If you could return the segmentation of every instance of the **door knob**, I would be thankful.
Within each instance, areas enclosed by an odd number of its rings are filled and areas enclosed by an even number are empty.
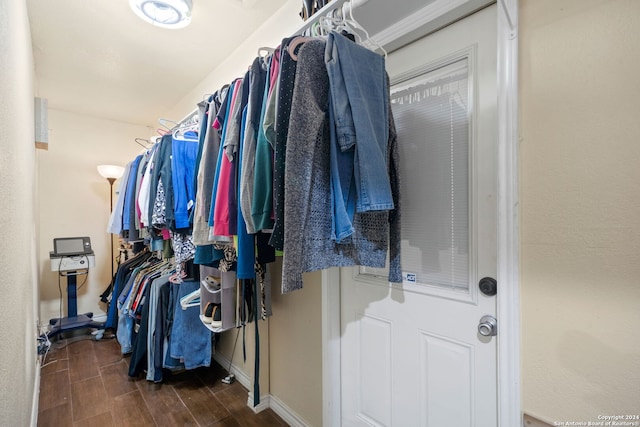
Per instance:
[[[481,318],[478,327],[478,334],[485,336],[497,336],[497,320],[493,316],[487,315]]]

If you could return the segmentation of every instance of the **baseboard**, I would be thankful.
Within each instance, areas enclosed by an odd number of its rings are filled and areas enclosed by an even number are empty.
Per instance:
[[[253,381],[247,374],[239,369],[236,365],[232,364],[228,358],[218,352],[216,352],[213,357],[216,362],[226,369],[230,366],[230,373],[234,374],[236,380],[248,390],[250,390],[248,394],[247,404],[256,414],[270,407],[270,395],[261,395],[260,399],[260,403],[256,406],[253,405],[253,392],[251,391],[253,388]]]
[[[41,378],[41,362],[39,356],[36,361],[34,387],[32,400],[31,421],[30,423],[31,427],[37,427],[38,422],[39,404],[39,397]]]
[[[526,427],[552,427],[553,425],[552,423],[545,421],[542,420],[537,417],[534,417],[528,414],[524,414],[523,419],[523,426]]]
[[[248,395],[247,404],[256,414],[266,409],[270,408],[286,422],[290,427],[308,427],[311,425],[274,395],[261,395],[260,404],[254,407],[253,402],[253,392],[249,391]],[[242,371],[227,358],[218,352],[216,352],[213,357],[216,362],[226,369],[230,366],[230,373],[234,374],[237,381],[248,390],[252,390],[253,384],[251,379],[246,373]]]
[[[269,400],[271,409],[286,422],[289,426],[294,427],[310,427],[310,424],[307,422],[299,415],[279,399],[275,396],[271,395]]]
[[[253,392],[248,393],[247,405],[257,414],[271,407],[270,400],[271,402],[271,395],[261,395],[260,399],[260,403],[254,407],[253,401],[254,397]]]

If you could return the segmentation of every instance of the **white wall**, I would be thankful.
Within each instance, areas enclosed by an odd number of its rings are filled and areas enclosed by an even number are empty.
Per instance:
[[[34,72],[28,17],[24,0],[10,0],[0,2],[0,226],[3,241],[0,251],[0,329],[0,424],[8,426],[27,426],[31,422],[33,403],[38,394],[37,386],[38,368],[36,351],[37,327],[37,292],[35,198],[34,94],[33,84]]]
[[[100,295],[110,282],[111,271],[109,235],[105,231],[109,216],[109,182],[99,175],[96,166],[102,164],[124,165],[135,157],[143,148],[134,142],[135,137],[147,138],[150,130],[143,126],[107,120],[75,113],[51,109],[49,113],[49,150],[38,150],[39,210],[38,215],[39,229],[39,257],[41,316],[43,323],[60,316],[60,292],[58,286],[58,272],[50,272],[49,251],[53,251],[53,238],[61,237],[90,236],[96,264],[87,276],[77,277],[78,287],[86,277],[86,283],[78,292],[78,313],[94,312],[94,316],[105,315],[106,306],[100,303]],[[66,316],[66,278],[60,280],[63,301],[62,314]],[[117,237],[114,241],[114,253],[118,250]],[[114,193],[119,183],[114,183]]]
[[[638,117],[640,93],[640,3],[636,0],[526,0],[521,2],[520,20],[521,150],[522,278],[523,410],[548,421],[597,421],[598,415],[638,414],[640,406],[640,192],[640,121]]]

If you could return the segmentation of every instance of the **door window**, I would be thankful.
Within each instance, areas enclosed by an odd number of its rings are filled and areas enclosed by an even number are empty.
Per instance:
[[[459,290],[468,290],[470,279],[470,221],[471,117],[473,102],[470,81],[469,55],[465,55],[414,73],[392,86],[391,101],[399,142],[402,201],[402,265],[405,285],[430,286]],[[385,269],[361,267],[359,276],[388,277]]]

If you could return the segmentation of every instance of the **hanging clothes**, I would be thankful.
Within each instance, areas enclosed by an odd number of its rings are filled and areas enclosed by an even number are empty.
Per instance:
[[[252,205],[254,189],[255,162],[256,154],[256,146],[262,115],[262,109],[265,92],[267,76],[267,64],[263,57],[257,57],[253,62],[250,71],[250,79],[249,98],[247,110],[247,118],[245,126],[245,132],[243,144],[243,162],[242,167],[243,173],[240,177],[240,202],[241,208],[246,225],[247,232],[254,235],[257,231],[253,220],[252,211]]]
[[[281,46],[281,55],[280,74],[277,87],[277,106],[276,110],[274,144],[273,198],[274,210],[274,222],[273,231],[269,243],[277,250],[282,251],[284,244],[284,200],[285,196],[284,185],[285,157],[292,100],[295,82],[297,61],[293,60],[288,51],[289,42],[296,37],[283,39]]]
[[[147,372],[146,377],[147,381],[159,382],[163,379],[162,372],[161,356],[163,348],[162,345],[164,319],[167,311],[163,311],[161,294],[163,289],[168,289],[170,273],[166,273],[152,281],[150,288],[148,316],[147,323],[148,323],[147,346],[147,355],[146,366]]]
[[[125,262],[120,264],[115,275],[114,286],[111,294],[110,303],[108,308],[107,319],[105,323],[105,328],[117,328],[117,306],[116,302],[125,285],[127,280],[133,269],[145,262],[152,255],[149,251],[144,251]]]
[[[132,162],[129,162],[125,167],[122,178],[120,180],[119,186],[117,191],[118,195],[114,209],[112,211],[107,227],[107,233],[118,234],[122,233],[122,224],[124,205],[125,196],[128,179]]]
[[[170,218],[173,218],[173,205],[172,175],[171,164],[172,142],[172,134],[167,134],[162,137],[158,145],[156,159],[151,177],[150,192],[151,196],[148,208],[152,226],[159,229],[170,226]]]
[[[332,239],[332,217],[327,207],[332,206],[331,196],[329,106],[329,78],[324,61],[326,42],[318,38],[306,42],[299,50],[296,76],[286,153],[285,186],[285,219],[282,288],[283,294],[302,287],[302,273],[331,267],[357,265],[384,268],[388,249],[391,261],[389,279],[393,282],[401,282],[401,273],[399,260],[400,248],[400,198],[397,171],[397,142],[391,114],[389,114],[389,141],[386,155],[389,166],[384,169],[393,185],[394,211],[357,213],[353,221],[354,231],[349,242],[339,243]]]
[[[151,177],[154,166],[155,158],[158,146],[154,145],[148,152],[149,153],[147,162],[144,169],[144,174],[140,186],[137,202],[137,206],[139,213],[141,226],[146,229],[146,227],[150,224],[149,209],[148,209],[150,197],[151,181]]]
[[[255,232],[266,230],[270,231],[273,227],[272,214],[272,150],[266,136],[264,123],[269,103],[269,96],[271,92],[272,75],[270,74],[277,67],[273,66],[277,59],[275,55],[270,58],[269,67],[270,72],[265,74],[265,84],[255,149],[254,171],[253,182],[253,190],[251,202],[251,211],[252,221]]]
[[[127,182],[122,218],[122,223],[123,237],[129,241],[134,241],[138,239],[138,233],[135,222],[136,214],[136,188],[139,165],[143,155],[138,155],[134,160],[131,165]]]
[[[233,147],[237,147],[237,140],[239,137],[239,125],[235,125],[235,119],[234,114],[238,114],[240,104],[242,80],[238,79],[233,83],[233,92],[229,102],[228,113],[224,120],[223,132],[219,157],[219,162],[220,166],[217,183],[215,202],[213,205],[213,234],[216,236],[233,236],[235,233],[235,223],[236,219],[234,215],[235,211],[230,208],[230,202],[231,188],[235,188],[235,180],[234,165],[235,159]]]
[[[211,205],[209,215],[209,224],[210,228],[209,237],[209,241],[228,242],[232,241],[227,234],[222,234],[216,235],[215,230],[216,209],[218,209],[218,217],[222,218],[224,209],[228,208],[227,199],[228,195],[226,190],[228,187],[228,174],[229,168],[226,168],[223,174],[223,162],[228,162],[224,153],[224,143],[228,122],[228,115],[235,92],[238,81],[234,81],[230,86],[223,103],[224,107],[221,107],[214,123],[214,127],[218,126],[221,130],[220,146],[218,151],[211,197]],[[222,188],[224,194],[220,195],[220,201],[218,201],[219,189]],[[220,186],[220,180],[221,176],[225,185]],[[224,205],[216,207],[219,202]],[[219,225],[220,229],[222,229],[222,225]]]
[[[211,205],[213,186],[213,180],[215,173],[215,163],[220,145],[220,140],[219,133],[212,127],[220,104],[219,98],[220,90],[210,97],[206,118],[205,133],[201,138],[201,153],[200,160],[197,170],[196,201],[193,219],[193,232],[194,244],[199,245],[206,245],[210,244],[208,239],[209,233],[208,218]]]
[[[196,309],[191,309],[183,310],[178,302],[175,306],[174,316],[169,348],[169,353],[172,358],[183,361],[185,369],[194,369],[200,367],[206,367],[210,366],[211,358],[211,332],[207,329],[203,327],[199,317],[199,311]],[[200,288],[199,281],[185,281],[180,284],[177,300]]]
[[[188,131],[180,136],[175,133],[172,136],[171,161],[172,190],[174,197],[173,215],[174,221],[172,227],[169,227],[174,231],[180,231],[184,234],[190,232],[190,224],[189,219],[191,211],[195,202],[195,191],[194,184],[195,162],[198,149],[198,137],[196,132]]]
[[[237,221],[237,245],[238,249],[237,262],[237,275],[238,279],[251,279],[255,278],[255,236],[248,233],[245,219],[242,213],[242,208],[236,209]],[[237,155],[237,175],[235,178],[237,184],[240,184],[240,178],[243,173],[243,154],[247,119],[249,107],[249,98],[251,73],[250,71],[245,74],[243,88],[242,105],[243,103],[241,122],[239,144]],[[236,185],[236,203],[239,203],[241,198],[240,189],[240,185]]]
[[[400,194],[397,138],[389,103],[389,89],[383,58],[335,32],[326,39],[310,38],[295,50],[289,50],[298,37],[286,38],[272,54],[255,58],[248,72],[197,104],[197,123],[189,118],[161,138],[154,146],[128,164],[115,211],[110,218],[108,230],[146,243],[157,255],[146,250],[131,262],[122,263],[114,276],[107,325],[115,329],[122,352],[131,353],[130,376],[137,376],[144,372],[148,381],[161,382],[163,369],[189,369],[210,365],[212,333],[254,322],[256,351],[259,355],[258,320],[271,316],[271,264],[276,260],[276,249],[283,256],[282,291],[286,293],[302,287],[302,273],[326,268],[359,265],[383,268],[389,255],[389,281],[400,282]],[[179,299],[201,289],[200,271],[219,274],[221,285],[193,307],[182,308]],[[205,299],[215,305],[223,320],[207,323],[203,317]],[[255,360],[254,404],[259,401],[259,358]]]
[[[355,43],[338,33],[332,31],[328,36],[325,54],[325,62],[330,82],[329,108],[330,112],[331,149],[332,167],[331,172],[332,188],[343,194],[333,192],[332,201],[334,207],[333,222],[333,236],[339,243],[354,232],[352,224],[355,209],[359,212],[390,210],[394,208],[389,176],[381,171],[387,170],[387,145],[389,137],[388,114],[389,96],[386,81],[386,75],[383,57]]]

